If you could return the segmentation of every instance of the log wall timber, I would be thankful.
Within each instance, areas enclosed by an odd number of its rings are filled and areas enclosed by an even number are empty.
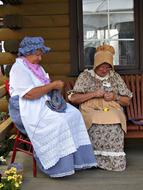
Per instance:
[[[51,48],[53,50],[50,52],[58,52],[65,51],[69,51],[69,41],[68,39],[64,40],[65,39],[61,40],[63,39],[59,40],[58,39],[54,40],[45,40],[45,44]],[[9,52],[13,52],[12,53],[14,52],[16,53],[18,52],[18,48],[19,46],[20,40],[14,40],[10,39],[12,40],[6,40],[4,44],[5,51]]]
[[[7,77],[5,76],[0,76],[0,85],[3,85],[5,81],[6,79],[7,81]]]
[[[49,16],[23,16],[23,27],[49,27],[68,26],[69,24],[69,20],[68,15],[49,15],[51,16],[47,15]]]
[[[57,0],[29,0],[31,1],[27,0],[23,0],[25,1],[22,3],[27,4],[31,4],[36,3],[34,4],[41,3],[49,3],[53,2],[57,3]],[[60,0],[61,3],[68,3],[69,0]]]
[[[56,27],[58,28],[52,27],[54,28],[25,28],[20,30],[14,31],[10,29],[0,29],[0,40],[15,39],[22,39],[23,37],[28,35],[33,36],[41,36],[46,39],[50,40],[53,39],[51,40],[58,39],[69,39],[69,28],[67,27]]]
[[[57,2],[41,3],[36,4],[33,2],[34,3],[30,5],[28,4],[17,5],[15,6],[7,4],[6,6],[0,6],[0,16],[2,17],[6,15],[7,14],[17,14],[25,16],[28,15],[33,15],[31,16],[38,15],[55,15],[68,14],[69,11],[68,2],[64,3],[61,3],[60,0],[57,0]]]
[[[51,40],[46,40],[45,43],[47,46],[51,47],[52,51],[53,52],[68,51],[69,53],[70,49],[69,39],[53,39]]]
[[[8,132],[9,132],[12,127],[11,124],[12,126],[12,122],[10,117],[1,124],[0,125],[0,141],[2,141],[5,137]]]
[[[44,63],[47,64],[47,63],[52,64],[67,64],[70,60],[69,53],[67,52],[63,52],[63,51],[61,52],[51,52],[48,54],[43,56],[41,63],[44,64]],[[0,65],[4,65],[5,63],[5,65],[9,64],[13,64],[15,61],[16,55],[14,55],[10,53],[6,52],[7,53],[0,53],[0,61],[1,59]]]
[[[23,23],[22,24],[22,28],[18,30],[14,30],[7,28],[0,28],[0,40],[4,41],[9,40],[21,40],[25,36],[41,36],[45,39],[46,45],[52,48],[52,52],[45,56],[44,57],[41,63],[44,67],[46,71],[50,73],[53,77],[57,78],[56,76],[64,78],[69,76],[70,70],[70,54],[69,23],[69,0],[24,0],[22,4],[14,6],[8,4],[4,6],[0,6],[0,16],[3,17],[7,15],[21,15]],[[0,59],[2,60],[0,64],[13,64],[16,57],[8,53],[0,55]],[[11,51],[12,53],[16,53],[16,51]]]
[[[6,92],[5,85],[1,85],[0,88],[0,98],[1,98],[6,95]]]
[[[0,101],[0,112],[8,112],[8,100],[7,102],[6,98],[1,98]]]
[[[13,64],[15,60],[16,56],[10,53],[6,52],[2,53],[0,53],[0,65],[2,65]]]
[[[53,64],[55,65],[51,64],[46,64],[48,65],[44,64],[42,65],[46,71],[48,71],[49,74],[53,76],[54,79],[54,76],[59,75],[67,76],[65,75],[70,72],[70,65],[68,64]]]

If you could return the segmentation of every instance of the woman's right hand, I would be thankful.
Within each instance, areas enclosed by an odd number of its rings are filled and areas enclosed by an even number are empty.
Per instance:
[[[104,90],[100,89],[96,90],[94,93],[94,97],[95,97],[99,98],[104,97],[104,92],[105,94]]]
[[[62,90],[62,89],[64,86],[64,82],[60,80],[57,80],[52,82],[53,88],[53,89],[57,89]]]
[[[113,92],[106,92],[104,95],[104,100],[107,101],[115,101],[116,99],[116,94]]]

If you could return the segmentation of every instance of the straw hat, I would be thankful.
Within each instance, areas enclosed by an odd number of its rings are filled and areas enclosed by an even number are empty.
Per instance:
[[[106,62],[107,63],[111,65],[113,69],[113,56],[115,53],[115,52],[114,48],[110,45],[105,44],[103,45],[102,45],[96,48],[96,52],[94,56],[94,69],[100,65]]]

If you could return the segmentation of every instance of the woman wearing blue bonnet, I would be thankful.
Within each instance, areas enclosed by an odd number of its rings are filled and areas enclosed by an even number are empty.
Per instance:
[[[61,80],[51,81],[48,74],[44,70],[40,63],[43,54],[49,53],[50,49],[44,45],[44,41],[42,37],[26,37],[21,41],[18,53],[18,57],[12,67],[10,74],[10,94],[11,96],[9,104],[9,109],[12,120],[14,121],[18,129],[27,134],[33,145],[37,164],[42,171],[51,177],[62,177],[74,174],[76,170],[90,168],[96,166],[96,161],[94,156],[92,147],[81,113],[74,107],[65,101],[61,95],[61,91],[64,85],[64,84]]]

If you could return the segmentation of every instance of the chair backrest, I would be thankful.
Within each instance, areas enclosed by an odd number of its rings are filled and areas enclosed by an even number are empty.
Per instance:
[[[143,75],[142,75],[136,74],[138,75],[122,75],[122,77],[127,85],[128,88],[132,91],[133,95],[133,97],[131,101],[129,106],[126,109],[127,118],[128,120],[137,119],[135,120],[143,119]]]

